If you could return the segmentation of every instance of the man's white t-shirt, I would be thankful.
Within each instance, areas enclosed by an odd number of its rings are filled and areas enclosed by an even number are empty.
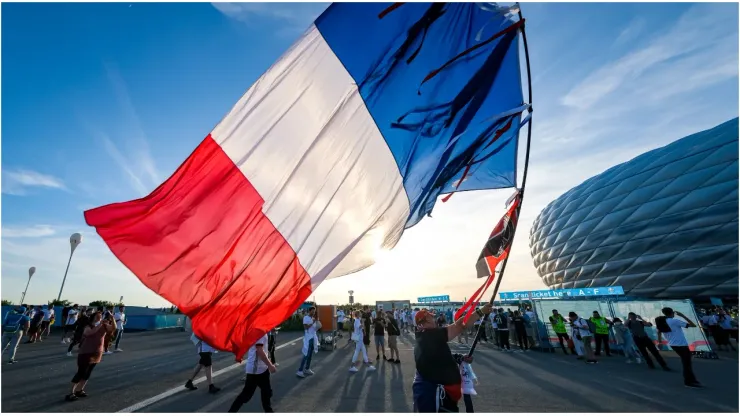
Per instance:
[[[65,325],[73,325],[76,323],[78,316],[78,311],[74,309],[72,309],[68,311],[68,316]]]
[[[54,310],[52,309],[42,309],[42,313],[44,314],[43,321],[44,322],[49,322],[54,314]]]
[[[261,374],[268,370],[268,366],[263,361],[257,354],[257,346],[263,346],[263,350],[267,347],[268,343],[268,337],[266,333],[263,337],[262,337],[248,350],[245,368],[247,374]]]
[[[355,318],[354,321],[354,333],[360,343],[363,339],[363,334],[362,327],[361,318]]]
[[[125,313],[119,312],[114,313],[114,317],[116,324],[116,328],[119,330],[123,330],[125,318]]]
[[[310,339],[314,337],[316,333],[316,328],[314,324],[314,320],[311,316],[307,315],[303,317],[303,325],[312,325],[307,329],[305,329],[304,334],[304,335]]]
[[[666,324],[671,328],[671,332],[662,333],[662,335],[667,341],[669,346],[688,346],[688,342],[683,331],[683,328],[687,328],[688,324],[684,321],[679,319],[671,318],[666,318]]]

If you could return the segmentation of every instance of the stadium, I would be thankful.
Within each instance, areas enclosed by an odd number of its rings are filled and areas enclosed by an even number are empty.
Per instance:
[[[537,217],[530,232],[530,248],[534,264],[544,283],[552,289],[595,287],[618,285],[623,287],[626,295],[644,298],[737,298],[738,290],[738,119],[735,118],[711,129],[694,134],[615,166],[573,188],[549,204]]]

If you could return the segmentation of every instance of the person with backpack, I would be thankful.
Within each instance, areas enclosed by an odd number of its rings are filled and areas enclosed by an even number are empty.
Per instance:
[[[591,343],[593,336],[588,321],[580,317],[574,312],[569,312],[569,317],[573,330],[573,334],[574,338],[581,342],[582,342],[586,360],[586,363],[590,364],[594,364],[598,362],[595,358]]]
[[[602,345],[603,345],[606,356],[611,356],[609,341],[609,327],[613,325],[613,322],[603,317],[601,317],[598,311],[593,311],[593,315],[589,320],[589,329],[594,335],[596,347],[595,356],[600,356],[601,354]]]
[[[655,359],[662,368],[666,371],[670,371],[670,369],[658,350],[653,341],[647,334],[644,327],[652,327],[651,323],[645,320],[639,315],[633,312],[629,312],[627,321],[625,325],[630,331],[632,335],[635,344],[639,350],[646,363],[651,370],[656,368],[649,354],[648,353],[652,354]]]
[[[21,306],[8,314],[3,322],[2,331],[2,343],[3,347],[2,352],[3,354],[8,347],[12,347],[11,356],[8,362],[10,364],[16,363],[15,357],[17,352],[18,346],[25,332],[29,331],[30,321],[25,306]]]
[[[691,328],[697,326],[690,319],[680,312],[675,312],[671,307],[666,307],[661,310],[664,316],[655,318],[656,328],[658,331],[658,341],[660,344],[664,337],[668,344],[676,353],[680,357],[683,369],[684,383],[686,387],[695,388],[701,388],[703,387],[696,378],[693,372],[691,361],[691,353],[688,342],[682,328]],[[683,319],[675,319],[676,315]]]
[[[495,317],[495,321],[498,328],[499,342],[501,350],[504,351],[511,352],[510,342],[509,327],[510,318],[505,314],[503,308],[500,308],[497,313]]]

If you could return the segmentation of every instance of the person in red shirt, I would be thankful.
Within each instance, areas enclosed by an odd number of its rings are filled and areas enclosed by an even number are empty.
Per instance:
[[[91,319],[83,332],[83,340],[80,346],[77,359],[77,371],[71,381],[72,385],[72,389],[70,394],[66,396],[65,400],[70,401],[74,401],[81,397],[87,397],[87,393],[84,390],[94,368],[101,361],[104,350],[104,344],[106,336],[109,336],[115,329],[115,323],[109,320],[103,320],[101,313],[96,313]]]

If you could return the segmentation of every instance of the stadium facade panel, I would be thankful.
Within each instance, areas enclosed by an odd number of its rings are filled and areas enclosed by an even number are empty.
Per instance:
[[[736,118],[711,129],[691,135],[611,168],[573,188],[549,204],[537,217],[530,232],[530,248],[535,267],[546,285],[554,289],[622,285],[627,295],[658,298],[676,298],[738,295],[738,122]]]

